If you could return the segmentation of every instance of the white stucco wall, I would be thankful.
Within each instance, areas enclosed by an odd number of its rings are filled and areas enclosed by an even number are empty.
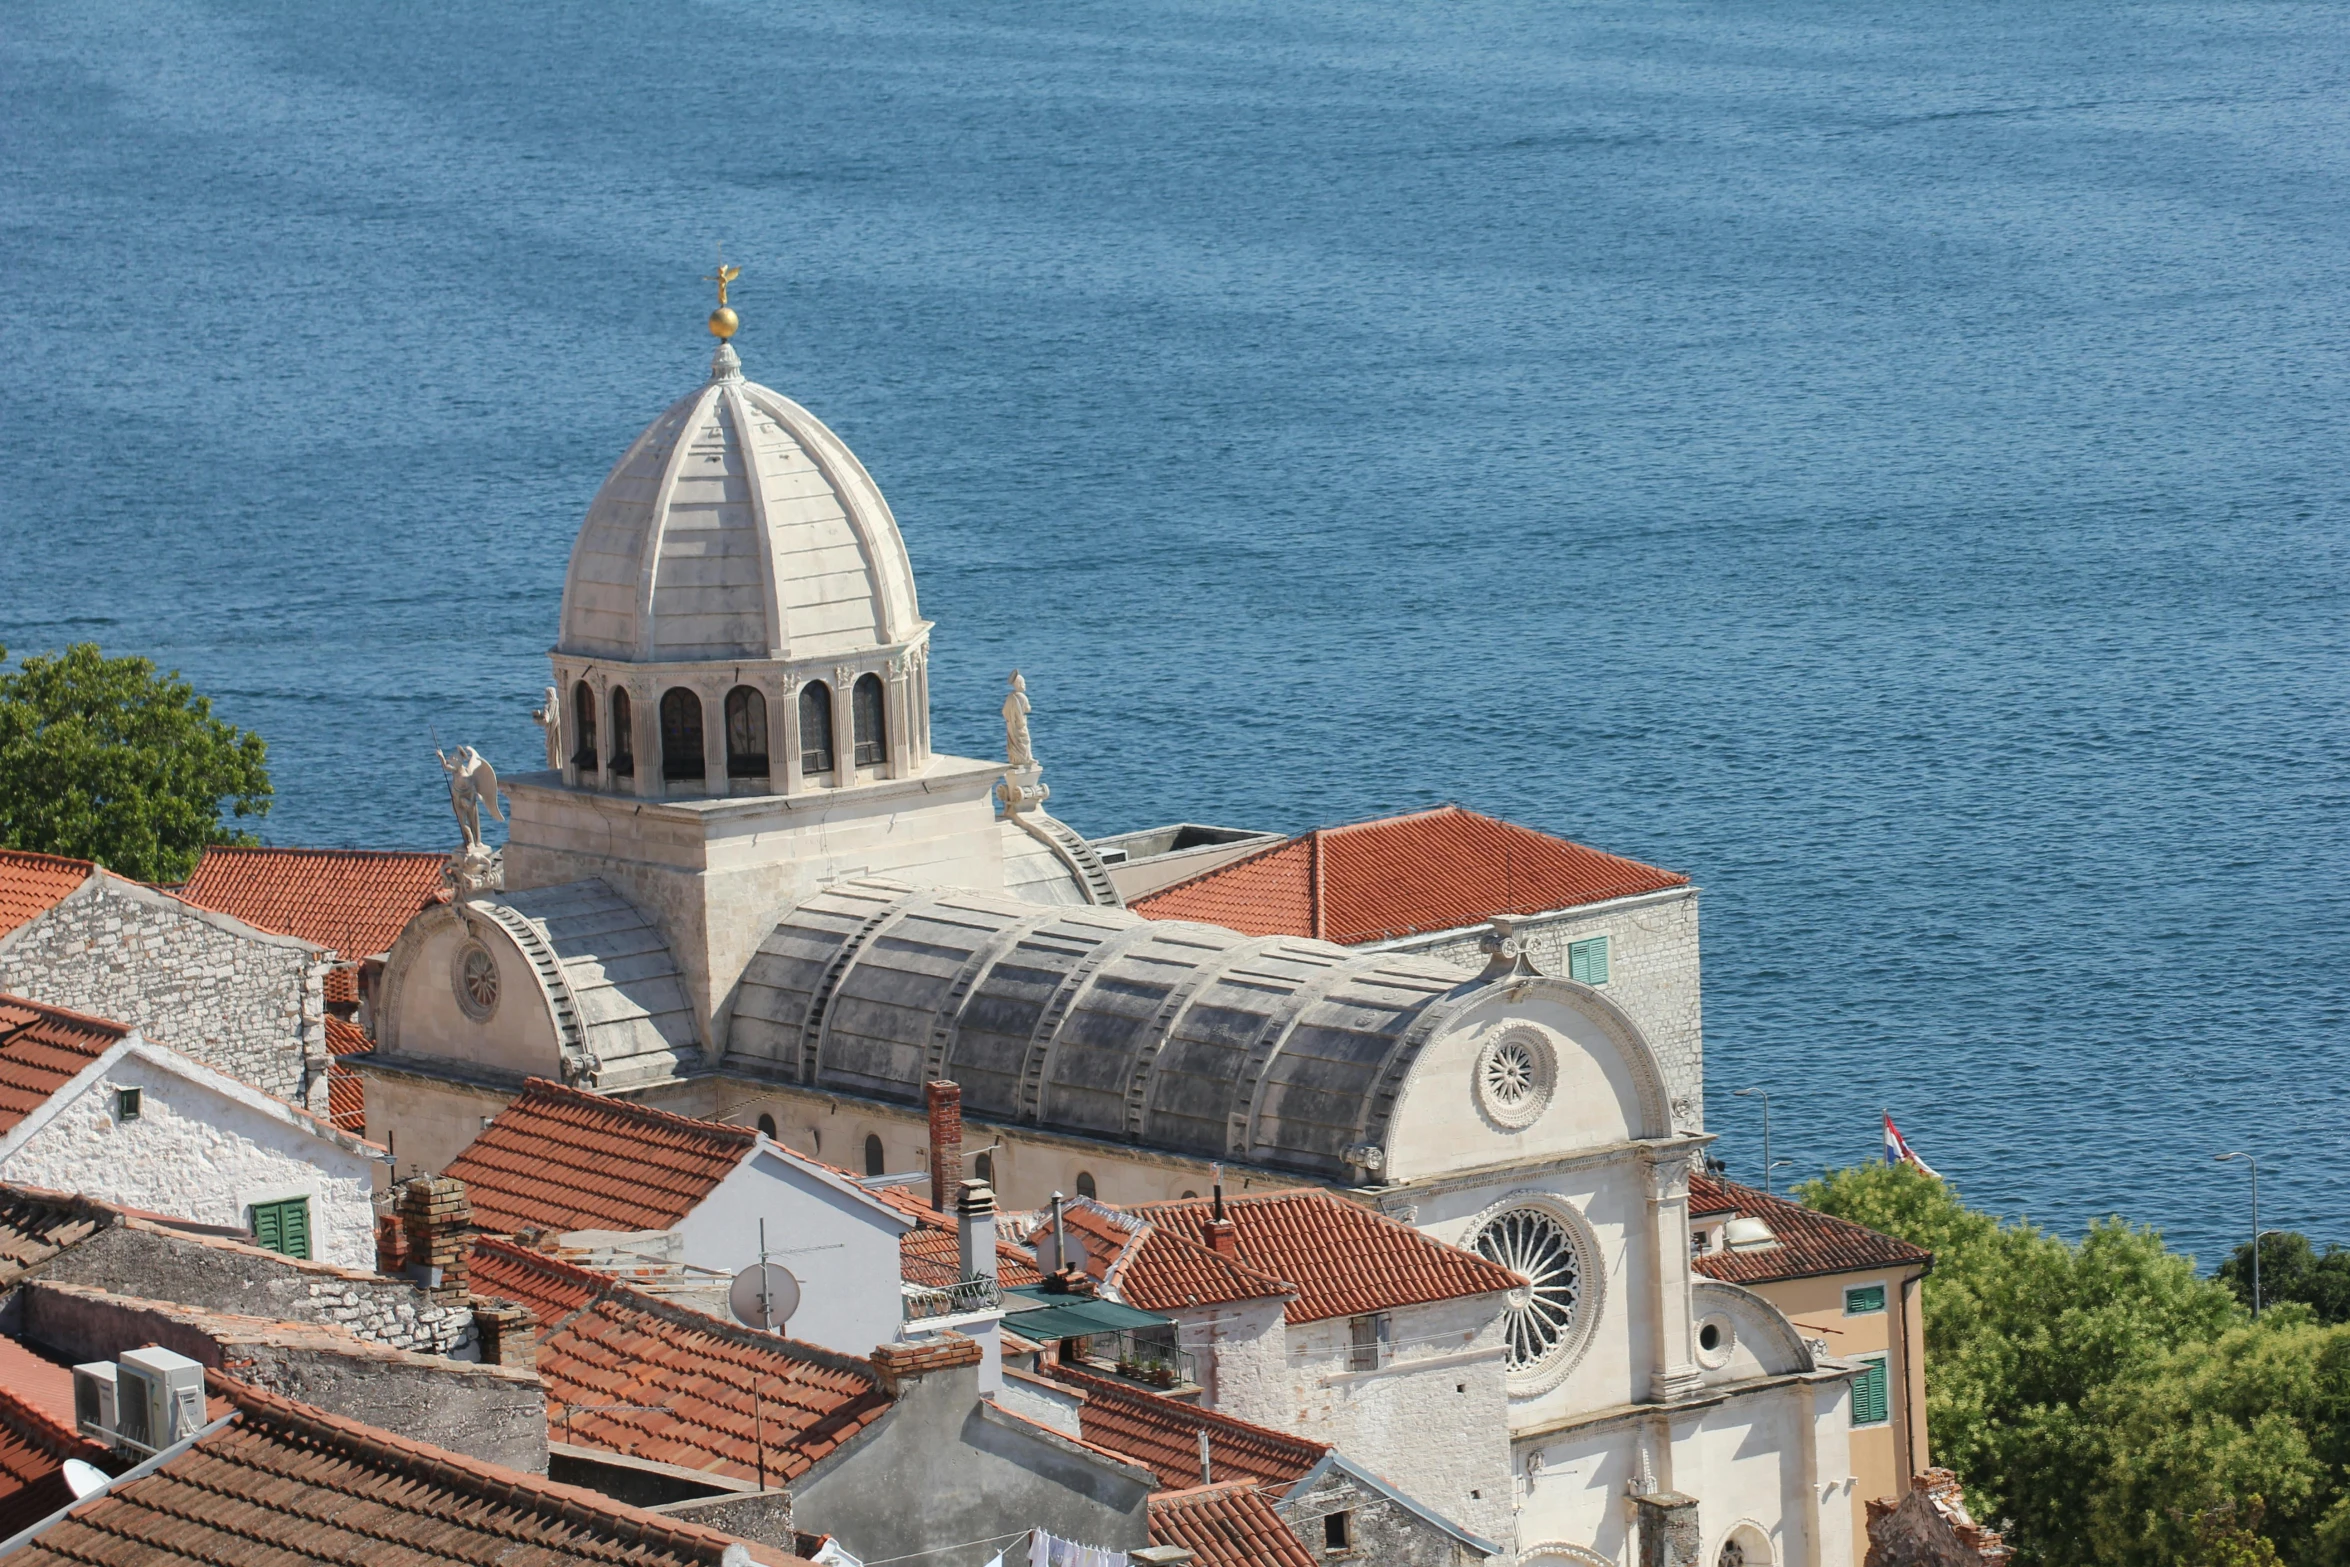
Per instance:
[[[0,1179],[72,1192],[200,1223],[249,1229],[251,1205],[299,1196],[309,1197],[313,1259],[342,1267],[370,1270],[374,1267],[373,1160],[367,1150],[284,1107],[248,1103],[231,1081],[133,1037],[106,1056],[0,1141]],[[141,1090],[141,1114],[126,1122],[116,1114],[119,1089]]]
[[[1284,1430],[1296,1413],[1287,1363],[1286,1330],[1283,1320],[1284,1301],[1279,1298],[1233,1302],[1167,1313],[1178,1324],[1179,1346],[1194,1356],[1203,1388],[1202,1405],[1246,1420]]]

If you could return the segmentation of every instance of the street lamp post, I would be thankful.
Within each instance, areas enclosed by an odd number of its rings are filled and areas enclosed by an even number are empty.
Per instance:
[[[2242,1152],[2231,1151],[2213,1156],[2218,1163],[2242,1159],[2250,1166],[2251,1190],[2252,1245],[2252,1317],[2257,1322],[2261,1308],[2261,1233],[2258,1208],[2258,1163],[2256,1157]]]
[[[1773,1167],[1770,1152],[1770,1097],[1767,1090],[1757,1087],[1734,1090],[1734,1097],[1761,1097],[1763,1108],[1763,1161],[1766,1195],[1771,1194],[1771,1172]]]

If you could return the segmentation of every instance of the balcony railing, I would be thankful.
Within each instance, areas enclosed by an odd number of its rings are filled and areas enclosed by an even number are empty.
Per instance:
[[[903,1284],[904,1319],[908,1322],[978,1313],[1001,1308],[1002,1300],[999,1284],[995,1278],[981,1276],[965,1279],[943,1288]]]

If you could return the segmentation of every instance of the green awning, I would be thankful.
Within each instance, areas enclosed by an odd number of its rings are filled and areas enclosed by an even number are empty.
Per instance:
[[[1039,1291],[1010,1289],[1003,1291],[1008,1311],[1002,1326],[1023,1337],[1040,1342],[1139,1329],[1171,1326],[1171,1319],[1095,1297],[1045,1294]]]

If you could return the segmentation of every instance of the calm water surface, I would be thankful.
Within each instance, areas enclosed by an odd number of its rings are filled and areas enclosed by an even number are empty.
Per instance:
[[[569,541],[602,472],[658,409],[701,377],[712,246],[742,262],[745,364],[831,421],[891,494],[936,622],[941,747],[993,755],[1002,672],[1027,670],[1057,809],[1094,834],[1182,817],[1290,829],[1452,799],[1692,872],[1704,885],[1711,1120],[1738,1175],[1761,1171],[1752,1084],[1770,1089],[1785,1175],[1873,1156],[1880,1105],[1976,1200],[2068,1228],[2118,1208],[2212,1258],[2246,1223],[2236,1146],[2267,1156],[2263,1219],[2347,1241],[2350,563],[2350,11],[2311,3],[1696,3],[1220,4],[1210,0],[272,6],[15,2],[0,30],[0,640],[16,654],[89,638],[181,668],[273,747],[277,842],[432,846],[450,836],[430,732],[525,766]]]

